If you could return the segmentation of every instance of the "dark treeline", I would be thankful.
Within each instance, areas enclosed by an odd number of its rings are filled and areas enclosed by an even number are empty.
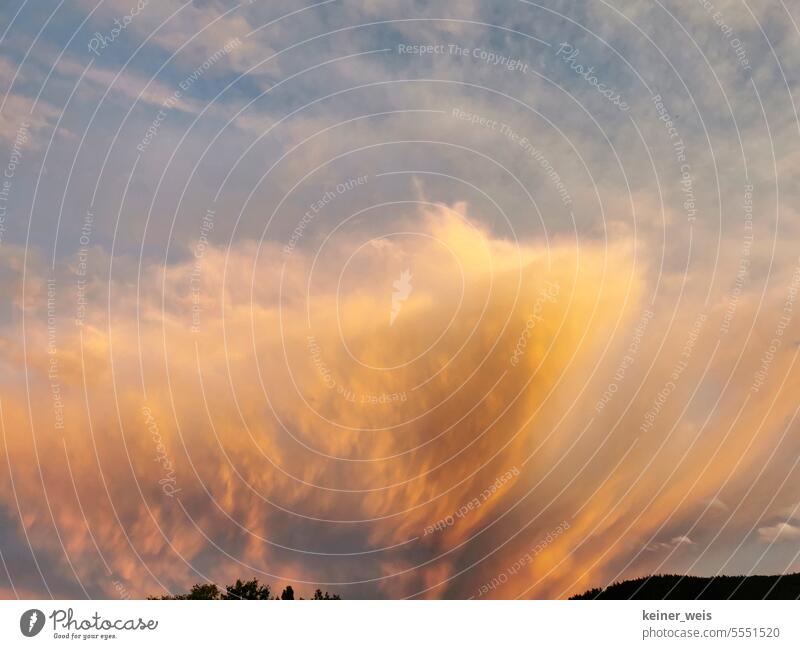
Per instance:
[[[800,595],[800,573],[784,575],[760,576],[728,576],[702,577],[678,575],[657,575],[614,583],[605,589],[595,588],[569,598],[575,600],[600,599],[610,600],[633,599],[669,600],[722,599],[756,600],[765,599],[797,599]]]
[[[195,584],[186,594],[168,595],[147,598],[161,600],[295,600],[295,594],[292,585],[287,585],[279,595],[273,594],[269,585],[259,583],[258,578],[243,582],[237,578],[235,584],[226,586],[224,590],[220,590],[218,586],[212,583],[200,584]],[[316,589],[311,600],[341,600],[340,596],[336,594],[323,593],[320,589]],[[301,597],[297,599],[305,599]]]

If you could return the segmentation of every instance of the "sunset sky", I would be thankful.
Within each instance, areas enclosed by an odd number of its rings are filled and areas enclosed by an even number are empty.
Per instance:
[[[142,0],[9,1],[0,21],[0,598],[134,598],[185,591],[194,583],[252,578],[308,596],[317,586],[348,598],[561,598],[618,580],[655,573],[768,574],[800,571],[800,424],[798,417],[800,329],[800,6],[783,1],[597,2],[323,0],[317,3]]]

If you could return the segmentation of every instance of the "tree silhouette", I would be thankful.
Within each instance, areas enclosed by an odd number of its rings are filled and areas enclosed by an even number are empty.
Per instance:
[[[766,575],[701,577],[675,574],[653,575],[614,583],[605,588],[595,588],[574,596],[569,599],[595,599],[606,600],[639,599],[651,600],[736,599],[752,600],[769,599],[796,599],[800,597],[800,573],[781,575]]]
[[[313,600],[339,600],[341,599],[339,595],[335,594],[331,596],[327,591],[323,594],[320,589],[316,589],[313,596]]]
[[[217,585],[212,583],[193,585],[188,593],[172,595],[165,595],[158,597],[148,597],[148,599],[175,600],[278,600],[278,596],[271,596],[272,592],[270,586],[266,584],[260,584],[256,578],[244,582],[240,579],[236,580],[235,584],[226,586],[224,591],[220,591]],[[323,593],[319,588],[314,592],[313,599],[318,600],[341,600],[340,596],[336,594]],[[283,590],[280,596],[280,600],[295,600],[295,594],[292,585],[287,585]]]
[[[226,591],[222,598],[228,600],[236,599],[241,600],[266,600],[270,599],[270,587],[267,585],[260,586],[257,578],[244,582],[238,579],[233,586],[227,586]]]
[[[188,593],[172,596],[166,596],[160,599],[193,600],[216,600],[221,598],[221,594],[218,588],[215,584],[195,584]]]
[[[195,584],[185,598],[188,599],[198,600],[205,599],[217,599],[221,596],[216,585],[212,584],[202,584],[204,585]]]

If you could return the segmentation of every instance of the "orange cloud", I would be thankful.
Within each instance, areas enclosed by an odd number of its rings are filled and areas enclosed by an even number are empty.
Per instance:
[[[25,370],[27,379],[3,382],[3,506],[13,515],[22,510],[22,523],[36,553],[54,557],[62,578],[115,597],[117,580],[138,597],[206,579],[229,581],[241,575],[302,584],[329,584],[354,596],[563,596],[597,583],[653,542],[668,513],[715,498],[732,463],[741,458],[750,469],[768,452],[789,401],[772,408],[760,440],[739,432],[762,417],[754,406],[735,423],[720,415],[709,425],[683,411],[701,374],[725,380],[721,365],[704,366],[709,351],[701,330],[673,390],[652,416],[653,402],[678,356],[657,357],[657,367],[647,373],[657,345],[669,326],[664,314],[656,315],[613,399],[599,413],[594,407],[617,367],[643,310],[644,280],[631,255],[630,242],[604,247],[559,240],[549,247],[499,238],[466,217],[466,205],[431,206],[398,235],[372,239],[354,231],[336,236],[314,254],[246,242],[229,249],[205,245],[183,263],[142,268],[140,281],[95,279],[87,286],[88,308],[82,327],[74,322],[74,283],[57,283],[49,304],[46,277],[38,278],[19,325],[20,344],[4,344],[0,361]],[[668,334],[684,343],[695,319],[685,318]],[[666,540],[696,535],[670,528]],[[635,565],[657,565],[650,554]]]

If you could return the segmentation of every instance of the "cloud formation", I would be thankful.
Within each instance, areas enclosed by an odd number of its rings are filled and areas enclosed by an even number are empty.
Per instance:
[[[721,6],[716,21],[700,3],[667,9],[651,2],[529,5],[416,3],[414,16],[396,2],[337,3],[147,3],[116,38],[95,52],[86,47],[132,10],[125,0],[62,4],[52,16],[29,4],[6,20],[0,69],[0,318],[0,593],[5,596],[138,596],[253,575],[309,591],[317,584],[348,597],[561,597],[620,578],[662,571],[703,574],[796,571],[798,296],[797,217],[796,29],[793,8]]]
[[[667,319],[654,314],[612,396],[598,409],[601,382],[591,380],[598,369],[618,366],[632,351],[610,345],[615,331],[630,332],[641,324],[643,280],[632,268],[630,247],[556,243],[548,248],[493,236],[462,205],[424,207],[393,235],[375,237],[355,230],[331,238],[315,255],[269,243],[246,243],[227,249],[197,242],[188,261],[142,269],[137,280],[89,278],[84,319],[74,320],[76,284],[30,275],[24,309],[19,315],[23,346],[4,344],[2,361],[26,372],[5,382],[3,407],[6,511],[13,516],[19,507],[33,554],[59,555],[60,572],[97,593],[111,594],[119,578],[132,593],[147,594],[203,578],[223,581],[243,572],[301,584],[333,584],[349,593],[401,597],[481,594],[481,587],[514,565],[521,576],[491,589],[492,596],[563,596],[633,566],[657,570],[666,552],[697,545],[706,517],[726,514],[710,504],[720,493],[748,479],[779,445],[780,423],[793,407],[787,392],[779,392],[759,427],[760,391],[735,423],[720,414],[715,422],[688,414],[697,398],[713,403],[714,394],[697,395],[697,379],[720,371],[708,352],[706,323],[700,317],[676,327],[685,358],[665,358],[656,369],[645,367]],[[414,286],[393,324],[391,318],[394,277],[411,268]],[[786,527],[759,529],[759,539],[787,537]]]

